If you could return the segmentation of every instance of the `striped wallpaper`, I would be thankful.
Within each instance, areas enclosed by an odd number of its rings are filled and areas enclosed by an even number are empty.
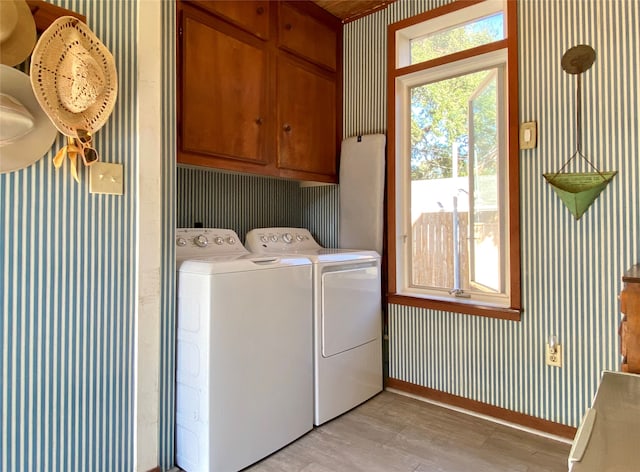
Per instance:
[[[57,171],[52,164],[52,156],[64,143],[59,137],[48,155],[28,168],[0,176],[0,448],[0,470],[9,472],[58,471],[131,471],[133,461],[133,354],[136,266],[137,215],[136,188],[137,163],[136,120],[136,2],[101,0],[55,0],[51,2],[86,15],[89,26],[113,53],[118,71],[119,95],[112,117],[96,136],[95,143],[103,161],[123,163],[125,175],[123,196],[93,195],[88,192],[88,171],[81,165],[79,185],[72,179],[67,166]]]
[[[303,227],[309,229],[319,243],[328,247],[336,247],[338,243],[338,223],[337,219],[339,202],[338,185],[326,185],[303,187],[296,181],[225,172],[202,168],[179,166],[177,170],[177,227],[191,227],[198,221],[205,227],[233,228],[242,240],[251,228],[276,226]]]
[[[619,368],[617,327],[620,319],[617,296],[624,270],[639,260],[640,171],[639,136],[640,4],[639,0],[520,0],[519,5],[519,35],[520,107],[521,121],[537,120],[539,142],[535,150],[521,151],[522,296],[525,310],[521,323],[393,305],[389,305],[390,377],[576,427],[595,392],[601,370]],[[345,25],[345,136],[386,130],[385,98],[386,25],[437,6],[444,2],[399,0],[386,9]],[[542,177],[542,173],[557,170],[574,151],[575,79],[562,71],[559,60],[568,48],[582,43],[591,45],[598,55],[594,67],[583,76],[583,150],[600,169],[620,172],[581,219],[576,222]],[[545,366],[543,342],[553,333],[564,347],[562,369]]]
[[[177,227],[192,227],[198,221],[206,227],[229,228],[235,230],[243,242],[247,231],[257,227],[276,226],[289,226],[294,227],[300,225],[300,204],[301,196],[298,182],[294,181],[223,172],[199,168],[189,168],[180,166],[177,170]]]
[[[394,377],[565,424],[576,426],[594,391],[601,368],[618,368],[617,299],[622,271],[638,259],[638,216],[640,208],[638,142],[639,1],[611,0],[522,0],[520,11],[521,120],[538,120],[540,140],[537,149],[521,153],[524,321],[517,323],[389,305],[390,374]],[[74,183],[66,168],[58,171],[51,166],[51,154],[25,170],[0,175],[0,383],[0,471],[131,470],[133,462],[133,352],[136,276],[137,215],[136,70],[135,42],[137,2],[102,0],[53,0],[57,4],[87,15],[89,25],[115,54],[119,74],[120,94],[113,116],[95,139],[103,160],[125,164],[125,196],[89,195],[84,169],[81,184]],[[321,243],[330,246],[337,242],[337,186],[296,188],[290,182],[257,178],[175,168],[175,29],[167,25],[164,48],[163,157],[162,201],[163,237],[159,461],[164,470],[173,466],[175,316],[174,311],[174,227],[200,217],[205,224],[235,225],[241,234],[251,226],[296,223],[309,227]],[[344,136],[385,131],[385,25],[443,3],[400,0],[387,9],[345,25],[345,107]],[[541,173],[556,169],[575,147],[571,130],[573,83],[559,68],[559,58],[568,47],[581,42],[591,44],[599,54],[595,66],[585,77],[585,151],[602,168],[619,170],[619,174],[580,221],[576,222],[542,180]],[[211,202],[213,211],[192,212],[179,194],[191,180],[231,189]],[[543,365],[542,343],[548,334],[556,334],[565,349],[565,367],[556,370]],[[247,203],[254,195],[281,195],[288,197],[253,214]],[[164,2],[163,24],[175,25],[174,1]],[[215,208],[238,208],[239,214],[229,214]]]
[[[159,405],[158,463],[164,471],[175,465],[174,447],[175,443],[175,348],[176,323],[175,308],[175,249],[176,207],[176,112],[175,93],[176,87],[175,60],[176,28],[168,26],[176,24],[176,10],[175,1],[163,1],[162,18],[165,33],[162,49],[162,75],[164,95],[162,105],[163,134],[162,145],[163,164],[161,185],[163,198],[161,205],[163,236],[162,234],[162,258],[161,273],[162,291],[161,295]]]
[[[339,241],[339,186],[335,185],[321,185],[323,186],[302,187],[301,226],[307,228],[321,245],[325,247],[338,247]]]

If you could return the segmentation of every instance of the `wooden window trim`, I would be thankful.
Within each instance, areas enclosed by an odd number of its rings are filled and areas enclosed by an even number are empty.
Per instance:
[[[414,65],[396,68],[396,32],[409,26],[479,3],[484,0],[459,0],[446,5],[388,26],[387,57],[387,86],[388,140],[387,177],[387,262],[388,276],[387,301],[394,304],[509,320],[520,321],[522,312],[521,291],[520,204],[519,151],[518,68],[517,19],[517,0],[506,1],[507,27],[507,38],[503,40]],[[510,271],[510,306],[502,308],[483,304],[464,303],[398,294],[396,280],[397,263],[396,258],[396,158],[395,154],[396,132],[396,106],[395,83],[397,78],[410,72],[414,72],[466,58],[489,50],[502,49],[506,46],[507,51],[508,69],[508,92],[509,98],[507,118],[508,140],[509,236],[510,251],[509,255]]]

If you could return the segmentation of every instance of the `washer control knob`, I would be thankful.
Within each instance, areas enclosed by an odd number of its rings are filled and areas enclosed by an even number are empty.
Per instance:
[[[276,234],[272,234],[271,236],[270,234],[270,240],[273,242],[277,242],[278,240],[278,236]]]
[[[185,247],[187,244],[187,242],[185,238],[181,237],[177,237],[176,240],[176,245],[179,247]]]
[[[227,243],[231,245],[234,245],[236,243],[236,239],[234,237],[230,236],[228,237],[227,238]]]
[[[293,240],[293,236],[290,234],[292,233],[286,233],[282,235],[282,239],[285,243],[290,244]]]
[[[302,235],[300,234],[296,234],[296,240],[299,242],[303,240],[304,239]]]
[[[267,243],[269,241],[269,237],[268,239],[267,235],[263,234],[261,235],[260,236],[260,241],[263,243]]]
[[[214,240],[215,244],[220,245],[222,245],[224,243],[224,239],[222,237],[218,236],[214,238]]]
[[[202,234],[200,234],[194,238],[194,243],[199,247],[203,248],[208,246],[209,242],[206,236]]]

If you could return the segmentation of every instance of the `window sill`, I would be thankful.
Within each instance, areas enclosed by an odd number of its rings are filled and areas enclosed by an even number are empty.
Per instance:
[[[521,317],[522,309],[513,307],[499,307],[487,305],[464,303],[431,299],[395,294],[387,294],[387,302],[400,305],[437,310],[485,317],[515,321],[521,321]]]

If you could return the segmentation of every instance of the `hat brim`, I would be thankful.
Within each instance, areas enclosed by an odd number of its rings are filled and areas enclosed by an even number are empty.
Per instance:
[[[10,0],[15,3],[17,15],[17,21],[14,29],[12,33],[0,46],[0,63],[5,65],[14,66],[23,62],[28,58],[32,51],[36,42],[36,26],[30,9],[25,0],[14,1]]]
[[[82,129],[94,134],[105,124],[114,108],[118,92],[117,75],[114,58],[110,52],[91,30],[89,27],[75,17],[66,16],[58,19],[42,34],[35,47],[31,59],[30,78],[36,98],[53,123],[60,132],[68,136],[76,136],[76,130]],[[101,92],[96,98],[93,104],[81,112],[75,113],[67,109],[60,100],[56,86],[64,53],[70,43],[78,43],[91,54],[103,72],[105,83]]]
[[[28,167],[36,162],[50,150],[56,138],[57,130],[39,104],[33,92],[30,82],[29,76],[22,72],[6,65],[0,65],[0,92],[7,94],[17,99],[31,114],[34,118],[34,127],[29,133],[13,142],[0,146],[0,173],[10,172]]]

